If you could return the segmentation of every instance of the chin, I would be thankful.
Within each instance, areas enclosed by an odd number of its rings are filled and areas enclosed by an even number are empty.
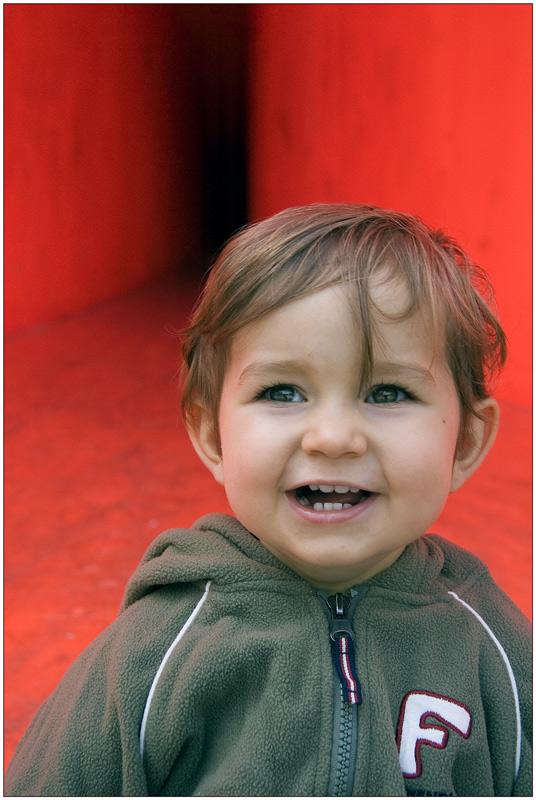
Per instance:
[[[293,564],[289,566],[302,577],[315,587],[335,591],[333,592],[344,591],[359,582],[359,577],[355,573],[349,574],[347,564],[343,565],[335,563],[321,563],[309,563],[305,565],[299,565]]]

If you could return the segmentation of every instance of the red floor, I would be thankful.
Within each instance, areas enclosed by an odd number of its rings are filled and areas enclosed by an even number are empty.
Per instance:
[[[195,291],[162,283],[89,311],[77,317],[8,337],[5,343],[5,674],[5,763],[33,715],[75,657],[116,615],[125,583],[152,539],[168,527],[185,526],[207,511],[228,510],[223,493],[192,452],[178,413],[175,376],[179,363],[179,343],[169,332],[184,325]],[[525,612],[531,616],[531,416],[528,409],[502,403],[502,428],[493,450],[478,474],[452,499],[434,530],[477,552],[489,564],[497,581]]]

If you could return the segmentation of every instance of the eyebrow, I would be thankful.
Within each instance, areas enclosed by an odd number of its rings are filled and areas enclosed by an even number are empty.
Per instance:
[[[252,362],[243,369],[238,380],[239,386],[249,380],[269,375],[303,374],[307,367],[306,363],[300,360],[288,359]]]
[[[389,375],[402,375],[410,377],[416,380],[424,380],[429,383],[435,385],[436,381],[430,370],[423,366],[412,362],[405,362],[373,361],[373,375],[381,374],[383,371]]]
[[[287,375],[292,376],[303,374],[307,371],[308,363],[294,358],[269,361],[256,361],[246,366],[241,373],[237,383],[241,385],[248,381],[275,375],[283,377]],[[409,380],[423,380],[432,385],[436,385],[436,381],[430,370],[423,366],[412,362],[373,361],[373,379],[385,372],[387,377],[394,378],[398,376],[405,377]]]

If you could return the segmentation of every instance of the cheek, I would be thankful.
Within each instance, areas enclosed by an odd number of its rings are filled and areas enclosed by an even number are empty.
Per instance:
[[[273,438],[269,434],[266,427],[242,415],[236,417],[232,415],[224,419],[220,428],[221,438],[223,473],[227,486],[232,482],[241,482],[245,485],[252,485],[269,466],[270,458],[270,444],[273,451]]]
[[[457,424],[441,419],[438,425],[419,427],[408,429],[405,436],[394,438],[391,453],[392,477],[400,485],[407,485],[414,490],[419,491],[419,486],[422,486],[422,494],[432,489],[435,483],[439,488],[450,484],[450,479],[455,456],[458,432]]]

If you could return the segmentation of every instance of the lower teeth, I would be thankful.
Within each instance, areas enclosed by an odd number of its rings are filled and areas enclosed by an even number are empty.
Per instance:
[[[305,507],[312,508],[316,511],[337,511],[353,507],[351,503],[344,503],[316,502],[313,504],[304,496],[297,496],[297,499],[300,504]]]

